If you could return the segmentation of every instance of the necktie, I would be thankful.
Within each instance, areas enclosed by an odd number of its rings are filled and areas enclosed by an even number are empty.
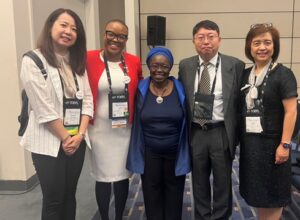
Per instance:
[[[210,94],[210,78],[208,68],[209,63],[207,64],[202,63],[203,67],[204,67],[201,75],[201,79],[199,85],[198,91],[203,94]]]
[[[203,94],[210,94],[210,78],[208,68],[209,63],[206,64],[202,63],[203,67],[204,67],[201,75],[201,79],[199,85],[198,91]],[[199,119],[199,124],[202,126],[209,121],[205,119]]]

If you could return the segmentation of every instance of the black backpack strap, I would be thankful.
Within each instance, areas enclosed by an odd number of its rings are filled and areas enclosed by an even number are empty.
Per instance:
[[[35,63],[39,68],[41,71],[41,72],[45,79],[47,79],[47,73],[44,67],[43,63],[36,53],[33,51],[31,50],[29,51],[22,55],[24,56],[22,57],[26,56],[30,57]]]

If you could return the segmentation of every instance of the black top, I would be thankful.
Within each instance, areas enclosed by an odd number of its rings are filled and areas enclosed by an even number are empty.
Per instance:
[[[275,160],[276,150],[281,140],[284,115],[284,108],[281,100],[297,96],[297,87],[296,80],[291,70],[278,63],[270,73],[265,86],[263,86],[265,80],[258,89],[259,91],[260,99],[262,95],[263,103],[263,116],[261,121],[264,131],[262,134],[248,133],[242,133],[240,140],[240,167],[239,171],[240,187],[240,193],[249,205],[256,207],[273,208],[283,207],[289,204],[291,200],[291,173],[290,160],[280,165],[275,164]],[[242,86],[248,83],[248,78],[252,68],[244,70]],[[243,91],[241,102],[244,115],[246,111],[245,94]],[[265,94],[262,94],[262,87]]]
[[[259,99],[263,95],[263,116],[261,121],[263,129],[263,134],[268,135],[280,135],[281,137],[283,127],[284,111],[282,100],[293,97],[297,97],[297,82],[295,77],[293,73],[290,69],[286,67],[281,64],[277,64],[271,71],[267,80],[265,77],[263,84],[258,88]],[[242,113],[243,119],[245,115],[246,109],[245,97],[249,89],[247,89],[241,93],[241,103]],[[248,80],[252,67],[244,70],[242,82],[242,87],[246,84],[248,84]],[[264,89],[264,95],[261,91],[262,86],[265,81],[267,86]],[[244,118],[242,121],[243,127],[245,130]]]
[[[145,147],[156,153],[173,153],[177,152],[179,140],[181,126],[183,118],[183,113],[182,108],[179,101],[177,91],[173,87],[173,90],[169,96],[163,97],[163,103],[159,104],[155,101],[157,97],[153,95],[151,91],[149,90],[145,99],[144,107],[141,112],[141,122],[142,124],[145,143]]]

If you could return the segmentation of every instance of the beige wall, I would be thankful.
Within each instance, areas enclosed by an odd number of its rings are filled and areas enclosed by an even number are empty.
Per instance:
[[[125,7],[124,9],[125,4],[124,1],[126,0],[99,0],[99,16],[100,36],[100,40],[99,38],[100,43],[100,47],[103,47],[103,38],[105,31],[105,25],[109,20],[114,19],[118,19],[125,20]]]
[[[177,75],[179,60],[196,54],[192,42],[192,29],[195,24],[201,20],[208,19],[215,21],[219,26],[221,31],[222,43],[220,50],[223,53],[235,56],[250,64],[250,61],[245,58],[244,51],[244,47],[245,37],[251,24],[258,23],[270,22],[279,29],[281,36],[281,52],[278,61],[292,68],[297,78],[300,80],[300,0],[295,0],[295,8],[294,5],[294,0],[263,0],[242,1],[230,0],[223,1],[217,0],[191,0],[187,1],[175,0],[140,0],[141,35],[142,59],[145,62],[146,55],[149,50],[147,44],[147,15],[160,15],[166,17],[166,46],[171,49],[175,58],[175,65],[173,71],[173,75]]]
[[[32,163],[30,154],[19,146],[20,139],[17,135],[18,126],[17,117],[20,111],[21,102],[20,97],[20,92],[19,73],[22,55],[26,51],[35,47],[35,42],[48,15],[55,9],[60,7],[73,9],[80,16],[85,26],[87,35],[87,44],[90,49],[97,47],[99,36],[98,20],[99,16],[98,5],[98,0],[53,0],[49,1],[33,0],[13,0],[9,1],[1,1],[0,6],[0,12],[1,16],[0,23],[1,32],[0,49],[2,52],[0,55],[0,63],[2,76],[0,82],[0,99],[1,103],[0,114],[1,119],[0,134],[1,145],[0,146],[0,181],[13,180],[27,181],[35,172]]]
[[[148,15],[161,15],[167,17],[167,47],[171,48],[175,58],[175,66],[173,70],[173,75],[177,76],[177,65],[181,59],[195,54],[191,39],[193,26],[202,19],[210,19],[216,21],[219,25],[221,30],[222,42],[221,52],[238,57],[249,63],[244,54],[244,39],[250,25],[254,23],[271,22],[281,31],[281,53],[278,61],[292,67],[299,83],[300,73],[300,0],[268,0],[262,1],[257,0],[249,1],[223,0],[190,0],[186,1],[178,0],[140,0],[140,11],[136,0],[54,0],[50,1],[32,0],[14,0],[10,1],[1,1],[0,6],[1,17],[0,22],[0,29],[6,31],[1,35],[0,50],[6,52],[0,55],[0,64],[2,68],[2,77],[0,81],[0,99],[2,108],[0,110],[1,119],[0,136],[1,143],[0,148],[0,180],[27,180],[34,172],[29,154],[19,147],[19,138],[16,133],[18,126],[16,119],[20,109],[19,84],[19,73],[21,54],[34,46],[38,34],[48,14],[54,9],[60,7],[71,8],[79,14],[85,24],[88,42],[88,49],[99,48],[104,31],[104,23],[113,18],[125,19],[130,29],[128,45],[129,52],[139,54],[139,43],[141,43],[141,56],[144,64],[148,48],[146,44],[146,19]],[[139,38],[139,27],[141,31],[141,42]],[[138,19],[135,13],[140,13]],[[146,75],[148,71],[144,67]]]
[[[1,110],[0,118],[1,116],[0,137],[1,142],[0,149],[0,179],[10,179],[14,178],[21,179],[26,179],[26,171],[23,167],[25,158],[24,152],[18,145],[19,138],[17,136],[17,115],[20,108],[19,87],[18,80],[19,80],[18,76],[16,48],[16,35],[14,14],[13,1],[2,1],[0,9],[1,15],[0,24],[0,28],[2,31],[0,45],[0,49],[3,53],[0,57],[1,75],[1,90],[0,94],[1,106]]]
[[[99,0],[99,20],[98,24],[100,28],[100,40],[99,38],[100,47],[103,47],[103,38],[105,30],[105,25],[109,20],[114,19],[120,19],[124,21],[127,25],[129,29],[129,38],[126,45],[126,50],[127,52],[139,55],[140,49],[140,44],[139,37],[140,39],[139,30],[139,5],[137,0]]]
[[[140,56],[140,36],[139,9],[139,1],[135,0],[125,0],[125,21],[129,29],[129,37],[127,42],[126,47],[127,52]]]
[[[32,0],[32,18],[33,24],[34,38],[34,42],[36,42],[37,38],[39,35],[43,26],[45,21],[51,12],[58,8],[69,8],[73,10],[78,14],[80,18],[84,18],[85,11],[84,10],[84,1],[80,0],[53,0],[49,1],[39,0]],[[47,2],[47,4],[44,3]],[[84,20],[83,21],[85,24]]]

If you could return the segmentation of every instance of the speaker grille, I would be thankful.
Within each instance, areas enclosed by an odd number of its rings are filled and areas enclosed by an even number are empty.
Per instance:
[[[165,46],[166,27],[166,18],[161,16],[147,16],[147,45],[149,46],[153,46],[157,45],[161,46]]]

